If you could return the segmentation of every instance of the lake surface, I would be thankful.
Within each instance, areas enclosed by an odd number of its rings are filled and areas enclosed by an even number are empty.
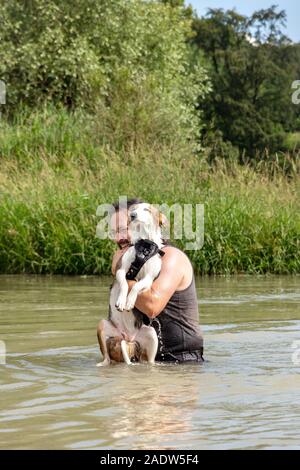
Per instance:
[[[197,285],[201,323],[204,334],[206,363],[198,365],[134,365],[116,364],[106,368],[97,368],[96,364],[100,359],[96,337],[96,326],[99,319],[107,316],[108,293],[111,279],[106,277],[28,276],[0,276],[0,359],[0,448],[21,449],[279,449],[300,449],[300,351],[300,277],[281,276],[197,278]],[[6,345],[6,364],[2,364]]]

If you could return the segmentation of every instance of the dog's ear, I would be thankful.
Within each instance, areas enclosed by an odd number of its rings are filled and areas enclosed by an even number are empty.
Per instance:
[[[168,220],[165,215],[156,208],[154,206],[150,206],[150,211],[151,211],[155,221],[157,222],[160,227],[166,226],[168,224]]]
[[[167,221],[168,223],[166,216],[162,213],[160,211],[159,216],[159,226],[163,226],[167,225]]]

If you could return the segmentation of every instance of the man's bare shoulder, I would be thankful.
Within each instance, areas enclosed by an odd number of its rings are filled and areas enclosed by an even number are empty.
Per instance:
[[[113,254],[112,265],[112,274],[115,275],[117,269],[119,269],[121,265],[121,260],[123,255],[127,250],[129,247],[130,246],[121,249],[119,249]]]
[[[182,251],[176,247],[172,246],[167,246],[162,249],[165,253],[162,259],[163,268],[164,267],[170,271],[174,272],[174,269],[177,274],[181,274],[181,279],[179,283],[176,288],[176,290],[181,290],[187,288],[190,284],[192,279],[193,273],[193,268],[191,263],[187,255]]]
[[[163,252],[164,250],[165,256],[163,256],[163,260],[171,260],[171,258],[175,262],[179,261],[184,263],[190,264],[190,261],[187,255],[182,251],[178,248],[174,246],[164,246],[162,249]]]
[[[167,246],[163,246],[162,250],[166,253],[171,254],[178,256],[184,256],[186,257],[185,253],[183,251],[176,247],[171,245],[165,245]]]

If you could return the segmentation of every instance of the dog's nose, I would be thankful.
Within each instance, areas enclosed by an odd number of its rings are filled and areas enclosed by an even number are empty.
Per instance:
[[[134,211],[130,213],[130,217],[131,221],[135,220],[137,217],[137,213]]]

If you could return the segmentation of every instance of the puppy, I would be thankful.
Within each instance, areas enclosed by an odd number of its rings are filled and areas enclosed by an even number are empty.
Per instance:
[[[101,366],[108,365],[114,357],[110,356],[107,344],[107,338],[116,338],[120,343],[123,359],[127,364],[131,364],[128,344],[135,344],[132,351],[139,350],[139,354],[131,354],[139,359],[144,358],[150,363],[154,363],[158,345],[158,339],[154,328],[143,324],[142,316],[132,311],[139,293],[150,288],[154,279],[158,276],[161,269],[161,258],[164,254],[161,250],[162,244],[161,226],[164,222],[163,217],[155,208],[148,204],[142,203],[129,208],[129,223],[128,227],[132,244],[124,254],[121,260],[121,265],[116,274],[116,278],[111,288],[108,320],[101,320],[98,329],[98,338],[101,351],[104,357],[103,361],[96,365]],[[138,280],[132,288],[128,296],[128,285],[125,277]],[[110,342],[109,349],[112,350]]]

